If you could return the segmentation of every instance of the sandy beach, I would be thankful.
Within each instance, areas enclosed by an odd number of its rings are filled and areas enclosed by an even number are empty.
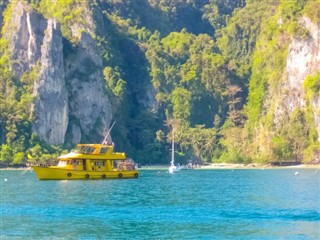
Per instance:
[[[320,169],[320,164],[304,164],[288,166],[275,166],[268,164],[259,164],[255,163],[247,164],[241,164],[219,163],[211,163],[213,164],[203,165],[192,169],[192,170],[196,170],[217,169],[300,169],[307,169],[305,168],[314,169]],[[170,165],[150,165],[146,166],[142,166],[139,170],[167,170],[169,166]],[[12,167],[7,167],[9,168],[0,168],[0,170],[18,170],[22,171],[27,170],[32,170],[31,167],[27,167],[23,168],[23,167],[16,168]]]
[[[288,166],[275,166],[268,164],[259,164],[255,163],[247,164],[240,164],[220,163],[214,163],[207,165],[203,165],[199,167],[192,169],[195,170],[216,169],[284,169],[300,169],[305,168],[316,169],[320,169],[320,164],[304,164]],[[169,165],[151,165],[147,166],[143,166],[139,169],[141,170],[164,170],[168,169]]]
[[[320,164],[312,164],[308,165],[304,164],[288,166],[275,166],[268,164],[259,164],[255,163],[249,164],[227,164],[222,163],[218,164],[211,164],[207,166],[201,166],[202,169],[272,169],[287,168],[285,169],[292,168],[316,168],[320,168]]]

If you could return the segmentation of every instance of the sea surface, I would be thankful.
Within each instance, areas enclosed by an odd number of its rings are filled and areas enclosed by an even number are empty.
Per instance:
[[[186,170],[172,175],[163,170],[142,170],[139,179],[117,180],[49,181],[38,181],[33,171],[0,171],[1,202],[0,211],[0,239],[189,239],[320,239],[320,169],[255,169],[253,170]]]

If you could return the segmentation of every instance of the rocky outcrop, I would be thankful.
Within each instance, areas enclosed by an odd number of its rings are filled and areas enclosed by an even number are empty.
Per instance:
[[[81,137],[80,132],[87,135],[92,131],[96,131],[102,135],[104,128],[108,127],[112,118],[112,114],[111,105],[106,95],[104,88],[104,80],[102,74],[102,61],[95,41],[88,33],[83,32],[81,36],[80,41],[77,48],[66,56],[65,66],[67,83],[70,93],[69,104],[70,102],[70,113],[73,119],[77,119],[78,120],[71,123],[70,129],[72,129],[72,140],[75,144]],[[98,129],[99,125],[102,129]]]
[[[143,100],[143,104],[147,109],[151,109],[151,111],[158,111],[159,107],[159,106],[156,100],[156,92],[154,88],[151,83],[148,83],[146,87],[145,95]]]
[[[47,19],[33,10],[23,1],[12,2],[12,16],[7,24],[10,31],[6,31],[5,36],[10,45],[11,65],[14,76],[18,79],[27,71],[39,68],[38,77],[35,81],[33,91],[34,97],[32,130],[48,143],[57,145],[65,143],[67,129],[73,143],[80,143],[83,134],[89,135],[93,132],[99,132],[102,136],[104,128],[109,126],[112,117],[111,106],[104,90],[104,82],[102,74],[102,62],[97,44],[90,34],[85,33],[81,26],[75,25],[71,27],[73,35],[81,35],[76,47],[65,41],[66,47],[63,46],[63,39],[59,23],[54,19]],[[85,15],[89,26],[94,25],[88,10]],[[64,47],[68,49],[63,51]]]
[[[12,15],[7,25],[7,30],[4,36],[8,41],[11,60],[11,66],[14,76],[18,79],[26,72],[32,70],[34,66],[39,65],[38,79],[35,79],[33,95],[35,96],[34,106],[32,110],[35,120],[32,124],[32,129],[44,140],[52,144],[63,144],[68,122],[68,96],[65,84],[65,79],[63,66],[62,36],[59,23],[52,19],[47,20],[41,15],[32,10],[24,1],[12,2]]]
[[[292,111],[297,108],[303,108],[306,104],[306,96],[303,86],[304,81],[307,76],[316,74],[320,67],[320,26],[311,22],[309,18],[303,17],[299,23],[309,31],[309,36],[305,38],[294,38],[290,44],[288,50],[288,54],[286,68],[286,80],[285,80],[281,90],[281,101],[280,101],[275,114],[275,122],[278,122],[282,115],[286,115],[289,116]],[[320,135],[320,120],[319,101],[318,96],[311,101],[314,108],[314,118],[318,132],[319,137]]]
[[[304,24],[309,30],[313,40],[313,61],[311,65],[310,66],[310,74],[312,75],[320,72],[320,23],[316,24],[312,23],[309,18],[303,18],[303,22]],[[314,118],[315,124],[318,134],[318,140],[320,143],[320,97],[319,95],[315,95],[310,101],[313,107],[314,113]]]
[[[36,63],[40,59],[41,53],[41,46],[44,36],[44,32],[47,26],[47,22],[45,18],[41,15],[33,11],[24,3],[19,1],[12,5],[12,15],[8,24],[8,29],[4,37],[9,40],[10,45],[9,48],[11,55],[12,65],[12,69],[14,74],[17,78],[21,77],[24,72],[30,70]]]
[[[68,124],[68,95],[65,83],[63,53],[62,37],[60,29],[60,25],[55,19],[49,19],[47,29],[45,30],[45,34],[41,48],[41,68],[39,73],[39,77],[34,86],[34,94],[36,97],[34,103],[34,112],[36,119],[33,123],[33,131],[38,133],[41,138],[52,144],[58,145],[59,144],[63,144]]]

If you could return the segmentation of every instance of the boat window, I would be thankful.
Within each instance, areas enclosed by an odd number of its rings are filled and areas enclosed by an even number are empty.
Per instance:
[[[100,150],[101,155],[102,154],[108,152],[109,148],[110,147],[102,147]]]
[[[101,160],[102,161],[95,161],[94,164],[96,166],[105,166],[105,162]]]
[[[74,149],[72,149],[72,152],[77,153],[82,153],[83,146],[78,146]]]
[[[78,153],[87,154],[91,154],[95,149],[94,147],[90,146],[77,146],[76,149],[73,150],[73,152]]]
[[[62,167],[66,166],[66,163],[68,163],[64,160],[60,160],[58,164],[58,167]]]
[[[95,149],[95,148],[90,146],[86,146],[84,149],[84,153],[89,154],[91,154]]]

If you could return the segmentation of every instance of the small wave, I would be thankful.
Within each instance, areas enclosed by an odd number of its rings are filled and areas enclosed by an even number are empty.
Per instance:
[[[282,218],[287,219],[297,220],[300,221],[300,220],[307,221],[320,221],[320,213],[318,213],[314,211],[311,211],[313,212],[309,212],[300,214],[286,214],[282,216]]]
[[[320,221],[320,214],[316,211],[307,211],[299,213],[290,212],[286,211],[286,212],[281,211],[279,212],[267,212],[263,213],[259,212],[248,212],[244,213],[244,212],[239,213],[235,212],[225,212],[221,214],[222,217],[231,218],[252,219],[280,219],[284,220],[303,221]]]

